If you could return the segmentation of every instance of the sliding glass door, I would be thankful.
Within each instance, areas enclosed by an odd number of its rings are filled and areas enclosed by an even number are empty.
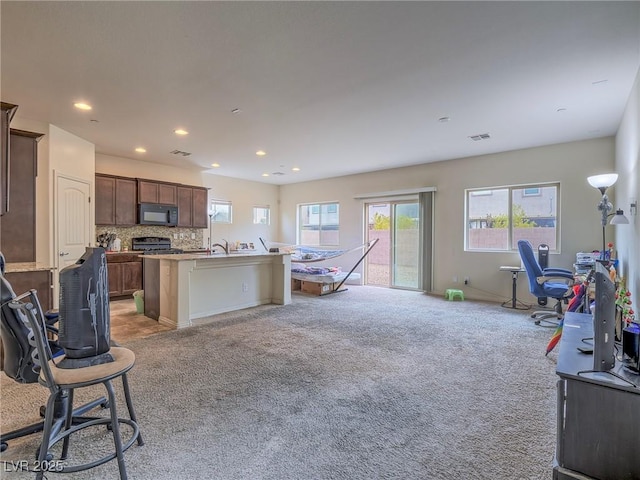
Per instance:
[[[378,243],[372,250],[366,258],[365,271],[367,285],[375,285],[411,289],[420,289],[421,270],[422,262],[420,252],[421,241],[420,236],[420,209],[418,201],[412,199],[403,201],[378,202],[365,204],[365,213],[368,220],[367,237],[368,241],[378,237]]]

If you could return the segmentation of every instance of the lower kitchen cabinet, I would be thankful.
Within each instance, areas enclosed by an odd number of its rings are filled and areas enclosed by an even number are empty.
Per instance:
[[[126,296],[130,296],[136,291],[142,289],[142,259],[139,258],[137,253],[129,254],[123,252],[118,254],[111,254],[107,255],[108,280],[109,284],[109,292],[110,298],[114,298]]]

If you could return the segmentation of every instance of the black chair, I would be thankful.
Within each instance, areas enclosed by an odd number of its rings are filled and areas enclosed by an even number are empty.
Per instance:
[[[131,350],[120,347],[111,347],[108,352],[112,361],[76,368],[62,368],[59,363],[64,357],[54,358],[47,337],[47,331],[43,313],[35,289],[11,300],[7,304],[10,309],[26,320],[31,329],[30,334],[30,341],[35,347],[34,363],[40,367],[38,381],[49,389],[50,393],[46,406],[42,442],[38,450],[38,465],[44,465],[47,460],[51,460],[50,449],[59,442],[63,442],[60,460],[67,460],[71,435],[85,428],[105,425],[112,434],[115,451],[107,454],[98,459],[81,464],[69,465],[63,464],[57,465],[53,473],[69,473],[87,470],[117,458],[118,466],[121,480],[128,479],[124,459],[124,452],[137,441],[138,445],[144,444],[136,419],[126,373],[135,365],[135,355]],[[72,409],[75,389],[103,384],[108,393],[110,417],[89,417],[75,418]],[[118,417],[115,393],[112,382],[116,378],[121,378],[129,418]],[[124,443],[120,433],[120,424],[128,425],[133,433]],[[62,419],[58,418],[55,407],[63,398],[66,409]],[[36,480],[44,478],[44,470],[39,470],[36,475]]]
[[[535,324],[539,326],[543,320],[550,326],[557,326],[559,322],[563,317],[563,313],[562,304],[570,298],[573,294],[572,286],[574,282],[574,274],[569,270],[558,268],[550,268],[542,269],[535,257],[532,245],[528,240],[518,240],[518,247],[521,258],[528,277],[530,293],[538,298],[550,297],[557,300],[553,310],[548,310],[536,311],[532,313],[531,317],[535,319]]]
[[[0,251],[0,333],[3,343],[4,374],[20,383],[40,383],[48,387],[51,393],[46,407],[41,407],[40,414],[44,420],[0,436],[1,452],[8,448],[8,441],[43,431],[42,441],[35,455],[41,465],[53,458],[49,450],[56,443],[63,441],[61,460],[67,459],[70,435],[85,427],[104,425],[113,432],[115,451],[97,460],[80,465],[65,466],[54,473],[82,471],[100,465],[117,457],[121,480],[127,478],[123,454],[137,439],[138,445],[143,445],[132,404],[126,374],[134,365],[135,355],[129,350],[112,345],[110,352],[114,362],[83,368],[63,369],[57,367],[56,362],[63,357],[63,349],[56,343],[57,331],[53,326],[58,320],[57,312],[43,313],[35,289],[17,297],[4,275],[5,260]],[[73,389],[103,383],[109,396],[109,401],[102,397],[73,410]],[[129,411],[129,419],[117,417],[112,379],[122,377],[126,403]],[[133,432],[130,439],[123,445],[119,430],[119,423],[129,424]],[[98,406],[110,409],[110,417],[92,417],[83,415]],[[45,471],[38,471],[36,478],[43,478]]]
[[[10,308],[9,303],[15,299],[16,295],[11,286],[4,276],[0,267],[0,334],[3,344],[4,373],[18,383],[37,383],[40,369],[34,364],[33,353],[36,347],[29,342],[31,329],[25,316]],[[44,430],[44,420],[10,432],[2,433],[0,437],[0,451],[5,451],[10,440],[34,434]],[[62,395],[55,404],[54,423],[51,436],[55,436],[62,428],[68,411],[68,395]],[[103,397],[73,410],[73,424],[79,424],[90,418],[81,416],[99,406],[108,407],[107,399]],[[53,312],[45,313],[47,333],[55,338],[57,331],[54,326],[57,321],[57,313]],[[55,358],[64,352],[54,340],[48,340],[49,346]],[[45,416],[45,408],[41,406],[40,413],[41,418]]]

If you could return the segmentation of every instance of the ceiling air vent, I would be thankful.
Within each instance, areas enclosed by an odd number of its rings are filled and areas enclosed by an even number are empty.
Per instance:
[[[191,155],[191,153],[183,151],[178,150],[174,150],[170,152],[170,153],[174,155],[180,155],[185,157]]]
[[[474,141],[477,141],[489,139],[491,138],[489,133],[481,133],[483,134],[479,134],[470,136],[468,137]]]
[[[270,175],[277,176],[281,176],[286,175],[282,172],[274,172]]]

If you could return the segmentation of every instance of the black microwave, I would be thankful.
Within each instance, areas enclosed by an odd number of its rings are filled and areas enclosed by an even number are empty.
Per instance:
[[[177,225],[178,221],[178,207],[174,205],[168,205],[145,203],[139,203],[139,210],[138,223],[141,225],[153,225],[168,226],[172,227]]]

